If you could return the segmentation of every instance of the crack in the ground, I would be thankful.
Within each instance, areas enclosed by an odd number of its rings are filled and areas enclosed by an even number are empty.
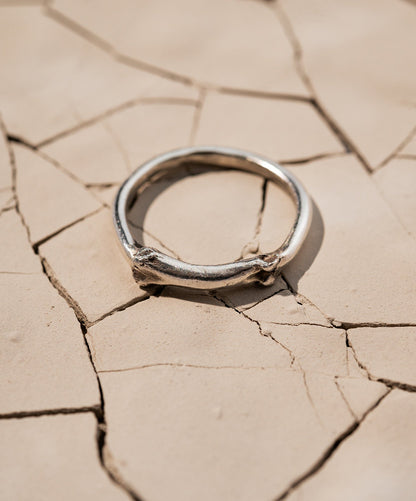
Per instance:
[[[249,89],[237,88],[222,86],[217,87],[209,90],[223,94],[234,95],[245,97],[251,97],[263,99],[268,99],[289,101],[293,101],[311,103],[311,98],[307,96],[296,94],[276,92],[270,91],[271,92],[265,91],[253,90]]]
[[[66,415],[70,414],[93,413],[96,417],[100,412],[100,406],[72,407],[66,408],[46,409],[39,410],[21,411],[0,414],[0,420],[11,419],[21,419],[25,418],[46,416],[55,415]]]
[[[361,322],[351,322],[339,320],[329,316],[325,313],[314,303],[308,298],[293,288],[288,279],[282,272],[280,276],[286,285],[288,290],[293,294],[297,302],[300,306],[304,306],[305,303],[314,308],[327,320],[330,325],[316,324],[307,322],[307,325],[316,325],[324,327],[339,329],[345,331],[364,327],[375,328],[390,327],[388,328],[411,327],[416,327],[416,323],[412,322],[398,322],[394,323],[373,321]],[[292,326],[297,324],[288,324]],[[303,323],[298,324],[303,326]],[[275,323],[274,321],[269,323]]]
[[[96,434],[98,455],[101,465],[111,480],[128,494],[133,501],[140,501],[140,498],[126,482],[121,477],[118,473],[114,465],[107,464],[105,455],[107,426],[105,414],[105,402],[101,382],[98,374],[90,347],[86,338],[87,331],[87,327],[90,323],[76,301],[71,297],[53,274],[45,258],[39,254],[43,270],[51,284],[65,300],[70,308],[73,309],[75,315],[79,323],[85,345],[91,365],[95,374],[100,398],[99,411],[95,413],[97,421],[97,430]]]
[[[267,193],[268,185],[268,179],[264,178],[262,186],[261,189],[261,203],[260,208],[258,212],[257,221],[254,235],[253,240],[255,240],[259,237],[261,230],[263,219],[266,202]]]
[[[415,125],[406,136],[398,145],[382,162],[374,168],[373,173],[379,170],[385,166],[387,164],[394,158],[398,156],[403,149],[408,145],[415,136],[416,134],[416,127]]]
[[[348,330],[346,333],[346,338],[347,346],[351,349],[354,359],[361,370],[362,369],[365,373],[368,380],[384,384],[387,388],[392,389],[399,389],[408,392],[412,393],[416,392],[416,386],[414,385],[392,380],[388,378],[378,377],[372,374],[366,365],[360,360],[356,350],[353,345],[352,341],[348,335]]]
[[[199,81],[186,75],[179,74],[122,53],[105,40],[52,6],[50,2],[46,2],[43,11],[45,15],[55,22],[79,36],[104,52],[115,61],[125,65],[163,78],[181,83],[187,86],[196,88],[200,90],[210,90],[228,94],[255,97],[297,101],[310,102],[310,98],[304,95],[292,93],[260,91],[255,89],[249,89],[224,86],[206,82]]]
[[[61,139],[76,133],[88,127],[101,122],[110,117],[137,106],[144,105],[153,105],[157,104],[190,106],[197,107],[198,105],[198,100],[187,98],[161,97],[139,97],[124,102],[97,114],[87,119],[81,121],[76,125],[60,131],[39,142],[34,146],[38,149],[40,149]]]
[[[298,305],[304,308],[305,304],[317,310],[327,322],[331,325],[334,319],[332,319],[325,313],[314,303],[308,298],[293,288],[288,279],[282,272],[280,275],[283,281],[286,285],[288,289],[294,297]],[[317,324],[320,325],[322,324]],[[324,326],[326,325],[321,325]]]
[[[39,250],[32,247],[35,253],[40,260],[43,272],[53,287],[65,301],[68,305],[74,312],[75,316],[82,325],[86,325],[88,321],[86,316],[78,303],[68,292],[53,273],[53,271],[46,259],[39,251]]]
[[[134,298],[123,305],[115,308],[93,322],[89,322],[76,301],[71,297],[54,275],[46,260],[39,252],[39,246],[62,231],[102,209],[98,209],[92,213],[71,223],[39,241],[30,244],[41,261],[43,272],[53,286],[73,310],[79,322],[92,366],[96,375],[100,396],[100,405],[95,407],[65,408],[40,411],[25,411],[0,415],[0,419],[20,418],[54,414],[69,414],[93,412],[97,419],[97,444],[101,465],[113,482],[120,486],[135,501],[141,500],[137,494],[122,479],[114,465],[109,465],[106,458],[106,443],[107,425],[105,419],[105,403],[99,373],[118,372],[157,366],[165,366],[220,369],[265,369],[269,367],[221,367],[163,363],[117,370],[109,370],[97,371],[90,348],[86,339],[87,327],[94,325],[114,313],[125,309],[151,296]],[[285,165],[303,164],[321,158],[344,155],[352,152],[369,173],[373,170],[350,139],[320,103],[304,65],[302,49],[288,17],[278,4],[279,18],[293,47],[295,65],[300,76],[313,98],[296,95],[255,91],[211,86],[216,91],[227,94],[235,94],[254,97],[302,101],[310,102],[346,149],[346,153],[330,153],[304,159],[281,161]],[[46,3],[45,10],[46,16],[87,40],[106,52],[117,62],[191,86],[200,88],[201,96],[208,88],[186,76],[177,74],[117,52],[110,44]],[[383,382],[389,389],[359,420],[350,407],[335,377],[335,383],[348,408],[356,421],[337,438],[313,467],[292,483],[288,489],[275,500],[282,500],[321,469],[344,441],[356,431],[364,420],[382,401],[390,392],[392,388],[399,388],[406,391],[416,392],[416,387],[387,379],[374,377],[358,359],[347,333],[347,345],[351,350],[357,363],[366,373],[371,381]],[[39,153],[38,149],[107,117],[144,100],[131,100],[128,104],[124,103],[74,127],[45,140],[34,146],[15,136],[9,135],[9,141],[23,144]],[[263,326],[260,321],[254,320],[234,306],[213,295],[217,300],[257,325],[260,334],[265,337],[269,337],[290,354],[292,368],[296,360],[291,350],[272,336]],[[395,327],[416,326],[411,323],[390,324],[386,323],[350,323],[331,319],[332,328],[351,329],[362,327]],[[16,168],[11,159],[13,176],[13,197],[16,203],[15,208],[27,232],[30,242],[30,231],[20,210],[16,187]],[[191,134],[191,145],[194,142],[201,112],[203,97],[201,97],[196,106],[195,118]],[[305,300],[327,318],[312,302],[292,289],[287,281],[283,277],[299,305],[303,306]],[[263,187],[263,203],[258,216],[255,237],[260,233],[262,216],[264,209],[267,180]],[[410,139],[406,137],[393,153],[382,162],[376,169],[384,165],[401,151]],[[20,0],[16,5],[40,5],[45,3],[38,0]],[[297,361],[303,376],[306,390],[312,406],[314,406],[306,380],[306,374]],[[62,169],[75,180],[86,188],[91,187]],[[176,100],[181,101],[195,106],[195,100]],[[283,325],[323,325],[312,323]],[[267,299],[260,300],[256,305]],[[8,4],[2,1],[0,5]],[[272,294],[277,294],[286,288]]]
[[[407,235],[413,238],[413,233],[407,227],[400,214],[395,206],[385,193],[381,187],[378,182],[374,182],[373,184],[378,192],[378,193],[390,210],[391,214],[396,220],[406,235]]]
[[[123,311],[136,304],[144,301],[150,298],[150,297],[160,295],[156,293],[150,294],[150,293],[144,296],[141,295],[133,298],[125,303],[121,305],[115,307],[98,318],[94,320],[90,321],[86,320],[85,325],[89,327],[93,326],[105,319],[111,316],[115,313]],[[159,290],[162,286],[158,286]]]
[[[210,294],[217,300],[221,302],[224,306],[233,310],[248,320],[256,324],[260,334],[261,335],[269,338],[275,342],[289,354],[290,358],[290,364],[289,368],[301,373],[306,395],[312,409],[315,414],[318,421],[322,428],[326,428],[324,423],[322,420],[311,394],[307,379],[307,373],[293,351],[286,345],[274,336],[272,332],[264,328],[261,322],[246,315],[244,311],[239,310],[229,301],[217,295],[218,294],[214,292]],[[321,373],[322,374],[335,379],[335,383],[348,410],[356,420],[356,416],[352,411],[350,406],[341,390],[338,386],[336,379],[339,376],[331,374]],[[328,328],[334,328],[330,326],[325,326]],[[313,371],[317,374],[321,372]]]
[[[302,368],[301,364],[298,361],[298,365],[300,369],[302,374],[302,378],[307,398],[312,409],[316,417],[318,422],[324,431],[326,428],[324,423],[322,420],[311,394],[307,379],[306,371]]]
[[[32,151],[36,155],[37,155],[45,161],[52,165],[71,179],[86,189],[85,183],[78,177],[74,173],[67,169],[56,160],[49,155],[43,151],[36,145],[33,144],[25,139],[18,136],[12,134],[8,134],[7,139],[12,143],[17,144]]]
[[[248,320],[256,324],[261,336],[268,337],[276,343],[290,355],[290,369],[297,370],[301,373],[304,386],[307,398],[322,428],[325,429],[325,426],[322,420],[314,402],[307,382],[307,375],[305,370],[292,350],[273,335],[273,333],[263,327],[260,321],[253,319],[245,314],[245,312],[239,310],[231,303],[213,293],[212,296],[219,301],[224,304],[224,306],[233,310]]]
[[[332,318],[331,325],[335,328],[345,330],[352,330],[352,329],[368,327],[369,328],[381,328],[386,327],[390,328],[411,327],[416,327],[416,323],[406,322],[395,323],[377,322],[355,322],[357,323],[349,322],[345,322],[333,319]]]
[[[84,189],[102,206],[107,206],[96,195],[93,191],[89,189],[89,185],[73,173],[73,172],[66,168],[56,160],[42,150],[40,150],[38,146],[33,144],[21,137],[11,134],[7,134],[7,140],[12,143],[17,144],[28,149],[41,158],[50,164]],[[68,227],[75,223],[83,220],[83,216],[76,221],[69,223]],[[92,215],[100,209],[95,210],[84,218]],[[47,240],[56,234],[54,232],[50,237],[46,237]],[[36,245],[41,245],[38,241]],[[62,228],[59,232],[66,228]]]
[[[286,286],[264,297],[248,307],[238,307],[228,298],[226,299],[218,297],[215,298],[228,307],[233,309],[244,316],[251,321],[260,323],[261,322],[250,317],[250,310],[267,300],[285,291],[290,292],[296,302],[301,308],[304,313],[305,304],[317,310],[328,323],[328,324],[310,321],[300,322],[285,322],[263,321],[263,323],[277,325],[297,326],[306,325],[317,326],[330,329],[333,328],[339,328],[344,330],[341,323],[338,323],[329,317],[318,308],[314,303],[304,296],[295,291],[283,274],[280,272],[280,277],[285,285]],[[307,318],[306,311],[304,316]]]
[[[246,313],[247,312],[254,308],[263,302],[281,293],[289,290],[285,287],[282,288],[277,290],[268,295],[265,296],[258,301],[254,303],[247,307],[241,306],[239,308]],[[279,324],[281,323],[279,322],[275,322]],[[274,322],[268,322],[271,323],[276,323]],[[295,324],[291,324],[289,325],[293,325]]]
[[[293,159],[288,159],[278,160],[278,163],[284,166],[296,167],[296,166],[314,162],[318,160],[342,157],[345,157],[352,154],[352,152],[346,151],[340,152],[334,152],[322,153],[301,158]]]
[[[12,271],[2,271],[4,270],[0,271],[0,274],[4,274],[19,275],[38,275],[38,273],[36,272],[30,272]]]
[[[347,153],[353,153],[359,162],[364,168],[365,172],[370,175],[373,173],[372,169],[368,162],[355,144],[352,140],[335,120],[324,107],[318,98],[314,96],[312,103],[318,113],[328,126],[338,138],[339,140],[345,148]]]
[[[244,311],[238,310],[228,299],[228,301],[215,293],[216,292],[212,292],[211,295],[213,297],[227,308],[232,310],[257,326],[260,335],[264,337],[268,338],[272,340],[285,351],[289,354],[290,360],[290,368],[293,368],[296,359],[294,353],[286,346],[274,337],[271,332],[263,328],[260,322],[246,315]]]
[[[89,183],[85,183],[85,187],[90,188],[94,188],[99,190],[103,190],[119,186],[119,183],[113,182],[101,182],[103,183],[97,182],[87,182]]]
[[[243,259],[250,255],[257,253],[259,249],[259,240],[265,207],[266,199],[268,184],[268,179],[264,178],[261,188],[261,194],[260,205],[257,216],[256,224],[254,230],[253,235],[249,242],[245,244],[240,253],[239,259]]]
[[[190,146],[193,146],[195,142],[200,123],[204,104],[205,102],[207,91],[204,87],[199,92],[198,100],[196,105],[190,134],[189,142]]]
[[[314,322],[283,322],[267,321],[266,323],[274,325],[289,326],[295,326],[293,327],[302,326],[315,326],[324,328],[328,329],[332,329],[333,327],[334,326],[325,325],[320,323]],[[243,310],[246,311],[248,310]]]
[[[87,351],[92,368],[95,374],[100,397],[100,403],[97,408],[93,407],[97,422],[97,436],[96,434],[98,456],[102,467],[112,482],[128,494],[133,501],[140,501],[140,498],[133,490],[119,475],[112,465],[107,464],[104,452],[106,445],[106,433],[105,406],[103,393],[100,379],[95,366],[91,351],[86,338],[87,327],[86,326],[87,319],[78,304],[68,293],[53,274],[45,258],[39,253],[39,249],[34,246],[30,238],[30,230],[20,209],[19,200],[17,190],[17,167],[13,150],[11,144],[13,141],[8,133],[4,122],[0,119],[0,128],[5,137],[9,155],[9,160],[12,172],[12,190],[15,201],[16,211],[27,234],[28,241],[35,255],[39,258],[43,272],[53,287],[64,299],[68,305],[73,311],[79,323],[82,337]]]
[[[288,15],[282,7],[281,2],[276,2],[274,10],[286,36],[292,47],[293,51],[293,56],[296,70],[299,76],[310,93],[312,97],[310,101],[318,113],[337,138],[347,151],[353,153],[368,174],[372,174],[372,169],[363,155],[346,133],[325,108],[318,97],[317,93],[309,76],[306,69],[303,57],[303,50],[299,39],[295,31],[292,23]]]
[[[99,392],[100,400],[99,412],[96,413],[97,425],[96,436],[98,456],[100,461],[101,466],[112,482],[124,491],[134,501],[142,501],[141,498],[121,476],[118,471],[115,465],[111,464],[107,461],[107,457],[109,457],[109,452],[107,448],[107,426],[105,410],[105,402],[104,395],[100,378],[94,362],[93,355],[86,337],[87,333],[87,327],[79,320],[84,342],[90,361],[90,362],[95,374]]]
[[[104,207],[100,207],[81,217],[74,220],[53,232],[43,237],[39,240],[35,241],[32,245],[37,250],[41,246],[64,231],[79,223],[84,221],[102,211]]]
[[[275,501],[282,501],[285,499],[299,487],[309,479],[320,471],[330,459],[336,451],[360,426],[363,422],[380,404],[384,399],[390,393],[391,389],[389,389],[364,413],[361,419],[357,420],[339,435],[326,450],[318,461],[302,475],[292,482],[287,489],[276,498]]]
[[[5,212],[7,212],[14,209],[14,197],[11,186],[7,186],[0,188],[0,194],[4,193],[10,197],[4,201],[0,210],[0,215],[1,215]]]
[[[370,374],[370,373],[368,369],[359,359],[355,349],[351,342],[351,341],[348,334],[348,329],[346,332],[346,344],[348,348],[350,348],[355,361],[360,369],[366,374],[368,380],[373,381],[377,380]]]
[[[379,377],[381,378],[375,378],[374,381],[379,382],[383,384],[387,387],[391,389],[399,389],[406,392],[415,393],[416,391],[416,386],[414,385],[409,384],[391,380],[392,379],[384,378]]]
[[[96,371],[100,374],[105,373],[115,373],[126,372],[151,368],[158,367],[186,368],[198,369],[221,370],[285,370],[281,368],[273,365],[264,366],[232,365],[221,366],[211,365],[203,365],[184,363],[179,363],[161,362],[159,363],[154,363],[135,366],[117,369],[104,369]]]
[[[13,205],[5,207],[0,210],[0,216],[3,215],[3,214],[15,209],[15,207],[16,206]],[[11,199],[10,201],[11,201],[15,199]],[[7,205],[9,202],[8,200]]]
[[[398,159],[412,160],[416,160],[416,155],[414,154],[399,154],[395,157]]]
[[[143,233],[144,235],[148,235],[149,237],[153,239],[163,248],[170,253],[174,257],[179,260],[181,260],[180,256],[172,249],[165,244],[157,237],[154,234],[147,230],[143,227],[135,223],[128,218],[128,224],[137,229]]]
[[[337,376],[334,377],[334,382],[337,389],[340,395],[352,417],[356,420],[358,420],[358,417],[353,410],[349,402],[341,388],[338,381],[339,377]]]
[[[105,40],[77,22],[55,8],[49,2],[44,5],[43,11],[46,16],[63,27],[76,34],[96,47],[106,53],[115,61],[125,65],[131,67],[171,80],[181,83],[188,86],[196,86],[196,83],[189,77],[164,69],[152,64],[137,59],[122,53]]]
[[[114,130],[107,119],[102,119],[102,124],[105,129],[108,133],[112,140],[116,148],[119,152],[123,160],[126,170],[126,174],[129,175],[133,170],[128,153],[121,140],[118,134]]]

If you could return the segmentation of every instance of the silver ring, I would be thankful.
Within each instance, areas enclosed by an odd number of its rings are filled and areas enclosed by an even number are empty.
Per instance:
[[[293,175],[276,163],[256,154],[231,148],[211,146],[178,149],[162,154],[140,166],[121,186],[115,199],[113,210],[114,223],[119,240],[126,255],[131,264],[134,278],[141,285],[171,285],[202,289],[215,289],[234,286],[241,283],[258,282],[268,285],[273,282],[278,271],[293,258],[301,246],[309,229],[311,217],[311,205],[310,198],[301,184]],[[279,184],[288,192],[296,206],[296,217],[292,228],[282,245],[273,252],[225,264],[213,265],[199,265],[187,263],[167,255],[154,248],[146,247],[135,241],[128,226],[127,213],[140,190],[167,171],[190,163],[242,170],[258,174]]]

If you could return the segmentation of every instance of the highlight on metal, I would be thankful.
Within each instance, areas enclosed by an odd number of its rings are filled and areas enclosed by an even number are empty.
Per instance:
[[[232,148],[215,146],[200,146],[177,149],[160,155],[139,166],[121,186],[116,196],[113,208],[113,219],[118,238],[126,256],[131,264],[134,278],[141,285],[172,285],[207,290],[233,286],[244,283],[257,282],[267,285],[273,282],[278,273],[298,252],[308,232],[311,219],[311,201],[306,191],[294,175],[275,162],[253,153]],[[127,219],[127,213],[140,190],[168,171],[189,164],[204,164],[213,167],[243,170],[260,175],[276,183],[288,192],[296,207],[296,214],[292,228],[284,241],[275,251],[229,263],[214,265],[191,264],[167,255],[154,248],[147,247],[135,241],[130,230]]]

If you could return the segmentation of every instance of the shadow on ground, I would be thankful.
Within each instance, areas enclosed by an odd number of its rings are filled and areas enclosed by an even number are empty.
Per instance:
[[[260,284],[254,283],[226,290],[226,295],[233,298],[233,305],[238,307],[258,302],[274,294],[288,295],[288,290],[297,293],[299,281],[311,266],[319,252],[324,236],[324,223],[318,206],[312,200],[312,220],[310,229],[305,241],[297,255],[282,271],[282,276],[277,275],[274,283],[266,287]],[[179,167],[171,171],[159,174],[158,178],[147,184],[133,201],[128,214],[128,218],[131,230],[136,242],[140,246],[144,246],[144,235],[143,228],[147,210],[159,195],[173,184],[190,175],[197,175],[212,171],[227,170],[216,166],[203,166],[191,164]],[[179,287],[168,286],[164,287],[150,286],[143,288],[153,295],[168,295],[184,300],[202,303],[212,303],[212,295],[224,295],[225,289],[209,292]],[[282,286],[282,277],[284,281]]]

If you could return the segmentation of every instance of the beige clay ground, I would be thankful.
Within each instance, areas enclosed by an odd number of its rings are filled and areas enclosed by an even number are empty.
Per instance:
[[[243,0],[109,1],[57,0],[53,1],[0,1],[0,107],[2,131],[0,146],[1,262],[0,499],[18,501],[80,500],[213,501],[410,501],[416,498],[416,424],[416,4],[402,0]],[[151,296],[137,287],[116,242],[109,206],[121,181],[145,159],[174,147],[213,143],[253,150],[285,163],[301,180],[316,203],[311,232],[301,252],[271,288],[254,288],[203,294],[163,288]],[[281,189],[248,173],[212,172],[160,182],[142,195],[129,214],[136,237],[184,260],[205,263],[224,262],[277,247],[290,227],[294,209]]]

